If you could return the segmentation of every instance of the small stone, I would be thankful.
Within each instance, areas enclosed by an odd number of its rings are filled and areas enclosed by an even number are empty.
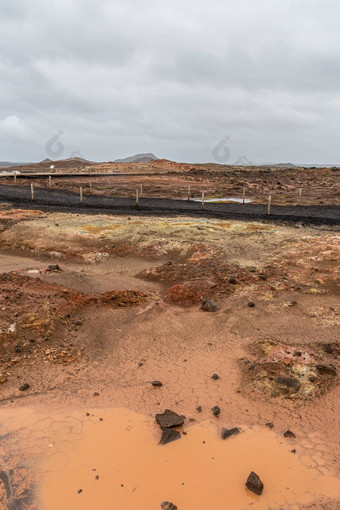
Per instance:
[[[176,440],[180,439],[181,435],[180,432],[172,428],[164,428],[162,432],[162,435],[159,443],[164,445]]]
[[[274,428],[274,424],[272,422],[268,422],[267,424],[266,422],[266,426],[271,429]]]
[[[294,438],[296,437],[295,433],[294,433],[288,429],[283,435],[285,436],[283,437]]]
[[[291,452],[295,454],[296,453],[296,449],[292,449]]]
[[[202,407],[200,406],[199,405],[196,409],[197,412],[200,413],[202,412]]]
[[[301,351],[296,351],[294,354],[294,356],[299,357],[303,356],[302,355]]]
[[[222,428],[221,434],[221,438],[224,440],[225,440],[234,435],[236,435],[240,434],[241,430],[237,427],[235,427],[231,429]]]
[[[258,495],[261,495],[263,491],[264,486],[261,480],[258,475],[254,472],[252,471],[248,477],[246,484],[245,484],[250,491]]]
[[[215,380],[219,380],[220,378],[218,374],[213,374],[211,378],[211,379]]]
[[[156,421],[161,428],[163,429],[180,426],[184,424],[184,417],[179,415],[176,413],[172,411],[167,409],[164,413],[160,414],[156,414]]]
[[[247,306],[251,308],[255,307],[255,303],[251,301],[249,302],[248,302]]]
[[[25,383],[19,387],[20,392],[21,391],[25,391],[29,389],[30,387],[31,386],[27,383]]]
[[[218,406],[214,406],[211,410],[212,410],[214,416],[217,416],[215,417],[219,416],[221,411],[219,407]]]
[[[166,501],[161,504],[161,509],[164,510],[177,510],[178,507],[172,503],[167,501]]]
[[[96,475],[95,478],[97,481],[99,479],[99,475]]]
[[[155,387],[159,387],[163,386],[163,383],[161,381],[155,380],[151,382],[152,386]]]
[[[209,312],[215,312],[218,310],[218,306],[216,304],[209,300],[203,300],[202,303],[202,310]]]
[[[82,493],[82,489],[79,489],[78,492],[78,494]]]
[[[229,279],[229,283],[235,285],[233,284],[237,284],[237,282],[236,278],[232,277],[230,278]]]
[[[172,266],[172,262],[170,261],[168,261],[167,264],[168,266]]]
[[[95,397],[99,396],[99,393],[98,392],[94,392],[93,395]]]
[[[22,349],[20,345],[16,345],[15,348],[15,352],[17,353],[21,353],[22,351]]]
[[[53,265],[49,265],[48,268],[49,270],[54,271],[61,271],[61,269],[59,265],[57,264],[51,264]]]

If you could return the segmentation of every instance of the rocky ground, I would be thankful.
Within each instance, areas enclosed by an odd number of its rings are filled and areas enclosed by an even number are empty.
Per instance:
[[[338,440],[340,403],[338,394],[340,309],[339,300],[340,234],[335,227],[308,227],[187,218],[155,218],[93,216],[12,209],[3,205],[0,211],[0,402],[3,410],[52,408],[73,409],[125,407],[154,416],[169,408],[191,420],[217,420],[218,427],[271,427],[287,441],[283,432],[293,432],[294,447],[299,452],[309,448],[332,475],[337,472],[340,455]],[[23,458],[14,454],[10,435],[1,442],[7,465],[0,480],[19,477],[18,465],[26,474],[29,445]],[[25,491],[22,482],[15,480],[13,497],[23,501]],[[338,508],[334,502],[315,503],[310,508]],[[212,410],[216,405],[220,409],[217,419]],[[201,309],[203,300],[211,301]]]
[[[55,166],[53,173],[90,173],[92,177],[60,178],[52,180],[54,189],[63,189],[78,192],[81,185],[84,189],[84,194],[89,193],[123,197],[134,197],[138,187],[142,197],[181,199],[190,196],[200,198],[204,191],[206,198],[216,198],[231,197],[242,198],[244,188],[246,197],[256,203],[267,202],[268,196],[272,194],[272,203],[282,205],[324,205],[340,205],[340,168],[306,168],[290,166],[286,167],[242,167],[227,165],[205,164],[185,164],[164,160],[152,161],[148,163],[117,164],[109,163],[77,165],[77,160],[67,160],[63,162],[54,162]],[[22,172],[34,172],[50,173],[49,162],[17,168]],[[136,174],[105,177],[95,177],[95,173],[113,173],[131,173]],[[46,186],[48,179],[44,180],[35,180],[35,186]],[[27,185],[27,181],[18,176],[16,185]],[[2,184],[13,184],[13,177],[1,180]]]

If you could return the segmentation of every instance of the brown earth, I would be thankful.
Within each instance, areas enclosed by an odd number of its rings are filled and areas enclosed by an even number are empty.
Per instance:
[[[267,451],[274,453],[280,444],[293,457],[292,448],[296,449],[296,461],[282,453],[282,472],[265,454],[259,468],[268,479],[273,471],[272,488],[282,494],[290,485],[294,498],[276,498],[269,488],[264,500],[252,500],[249,494],[232,493],[236,510],[247,507],[262,508],[295,508],[339,508],[333,478],[337,473],[340,458],[338,421],[340,402],[338,393],[340,308],[339,299],[340,235],[335,228],[289,226],[187,218],[138,218],[74,215],[14,210],[2,207],[0,214],[0,341],[2,428],[2,481],[8,493],[0,492],[0,502],[9,497],[33,509],[37,498],[48,498],[48,486],[69,493],[68,481],[51,477],[43,483],[41,474],[57,471],[71,445],[73,466],[78,465],[77,440],[83,441],[82,460],[93,460],[87,448],[91,441],[87,435],[86,412],[98,423],[100,416],[109,421],[112,408],[122,408],[152,416],[166,409],[171,409],[197,422],[202,429],[183,429],[197,439],[190,447],[199,458],[198,442],[207,441],[209,456],[199,461],[205,479],[198,482],[202,488],[213,475],[207,463],[218,451],[220,428],[240,427],[251,432],[250,445],[261,444],[269,421],[275,425]],[[165,447],[173,456],[173,469],[167,472],[169,491],[162,500],[178,497],[179,510],[189,510],[190,483],[181,496],[173,484],[184,474],[175,467],[189,456],[183,438]],[[289,472],[301,473],[304,462],[304,494],[293,488]],[[87,498],[84,489],[83,500],[71,497],[73,508],[91,508],[91,497],[100,498],[100,490]],[[212,495],[196,486],[197,508],[207,508]],[[214,509],[223,501],[223,482],[210,479],[214,487]],[[41,459],[56,441],[58,453],[47,467],[41,467]],[[201,299],[210,299],[218,305],[218,311],[212,314],[201,309]],[[151,455],[153,441],[158,442],[157,427],[151,419],[149,427]],[[243,470],[254,470],[254,458],[239,462],[241,479]],[[327,495],[312,482],[317,475],[331,488]],[[121,500],[121,509],[130,508],[133,486]],[[249,450],[246,434],[237,437],[239,451]],[[107,481],[101,486],[103,501],[109,496]],[[213,416],[211,408],[217,405],[222,409],[218,419]],[[77,484],[85,482],[87,474],[79,472]],[[129,483],[146,484],[131,474]],[[293,439],[282,436],[289,429],[296,435]],[[148,486],[152,499],[161,495]],[[150,383],[159,379],[164,385],[156,388]],[[109,461],[103,448],[103,467]],[[196,468],[194,463],[187,465],[187,473]],[[137,450],[141,440],[130,440]],[[127,440],[122,451],[131,451]],[[47,268],[51,264],[60,266],[60,270]],[[158,471],[158,460],[154,465],[154,477]],[[25,390],[19,389],[25,382],[30,386]],[[42,435],[39,423],[45,423]]]
[[[81,185],[84,189],[84,193],[92,193],[110,196],[134,197],[138,187],[142,197],[188,199],[190,186],[190,196],[200,198],[203,191],[207,198],[237,197],[242,198],[244,187],[247,199],[251,199],[256,203],[267,202],[269,194],[272,194],[272,204],[289,205],[299,204],[303,205],[318,204],[340,205],[340,168],[265,167],[243,167],[228,165],[206,164],[186,164],[163,160],[154,161],[147,163],[117,164],[113,163],[83,164],[75,167],[77,160],[67,160],[55,163],[55,173],[92,173],[91,178],[78,176],[71,179],[53,179],[53,188],[70,190],[78,193]],[[18,167],[19,171],[50,173],[50,163]],[[95,173],[132,173],[138,175],[123,175],[103,177],[95,177]],[[47,180],[35,180],[35,186],[47,186]],[[13,178],[1,179],[1,184],[13,184]],[[27,181],[17,176],[17,185],[27,185]],[[90,180],[93,186],[90,191]],[[303,194],[299,197],[299,189]]]

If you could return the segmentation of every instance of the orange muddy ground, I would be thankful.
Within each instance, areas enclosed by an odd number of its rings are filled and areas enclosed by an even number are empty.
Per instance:
[[[4,208],[0,211],[0,337],[1,473],[0,508],[85,509],[160,509],[162,501],[170,501],[181,510],[216,508],[238,510],[250,508],[336,510],[340,504],[340,487],[338,482],[340,401],[338,393],[340,308],[339,303],[339,232],[332,228],[313,228],[186,218],[136,219],[15,211]],[[179,441],[159,446],[161,432],[153,417],[168,408],[186,417]],[[251,494],[244,485],[250,470],[260,475],[265,487],[262,497]],[[201,298],[211,298],[220,308],[214,313],[201,311]],[[223,441],[220,436],[222,428],[240,427],[241,434]],[[211,408],[217,405],[222,409],[218,418],[212,415]],[[164,385],[156,389],[150,382],[159,379]],[[289,429],[297,436],[290,439],[282,435]],[[60,271],[47,269],[50,264],[59,264]],[[18,389],[27,382],[27,390]]]

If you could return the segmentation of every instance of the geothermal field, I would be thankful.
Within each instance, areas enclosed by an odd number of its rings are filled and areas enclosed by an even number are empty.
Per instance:
[[[52,173],[49,162],[13,169],[0,177],[0,369],[1,437],[0,508],[16,509],[129,510],[204,510],[208,509],[335,510],[340,508],[339,460],[340,248],[340,168],[252,167],[180,164],[164,160],[127,164],[99,164],[70,160],[56,163]]]

